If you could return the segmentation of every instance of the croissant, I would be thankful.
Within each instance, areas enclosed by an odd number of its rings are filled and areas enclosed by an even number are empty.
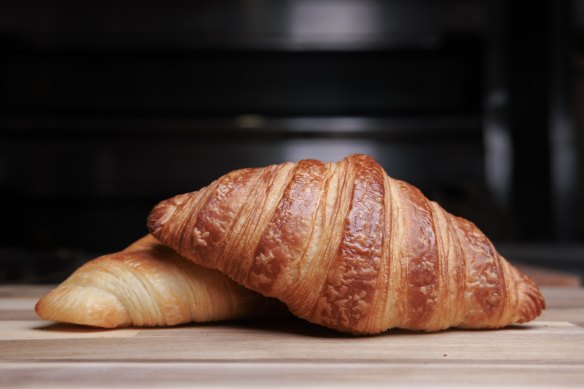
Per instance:
[[[218,272],[191,263],[160,243],[149,234],[120,252],[103,256],[88,262],[75,271],[67,280],[39,300],[34,309],[42,319],[107,328],[134,326],[169,326],[193,321],[201,322],[267,315],[277,316],[284,312],[280,303],[241,287]]]
[[[363,155],[352,155],[334,164],[311,160],[238,170],[225,175],[201,190],[176,196],[161,202],[149,213],[148,222],[149,231],[161,241],[195,263],[220,271],[247,288],[284,302],[292,313],[311,322],[353,334],[375,334],[394,327],[414,330],[435,331],[451,327],[468,328],[496,328],[532,320],[540,314],[545,304],[537,285],[500,256],[487,237],[471,222],[450,214],[411,185],[389,177],[373,158]]]

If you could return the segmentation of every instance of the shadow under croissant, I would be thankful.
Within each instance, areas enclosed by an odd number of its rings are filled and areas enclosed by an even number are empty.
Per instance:
[[[457,332],[490,333],[494,331],[499,331],[502,329],[466,329],[453,327],[436,332],[431,332],[394,328],[378,334],[360,334],[356,335],[348,333],[339,332],[335,330],[308,322],[298,318],[290,318],[286,319],[276,319],[259,322],[251,320],[247,320],[235,322],[230,322],[242,328],[258,330],[267,332],[314,337],[318,338],[341,339],[359,339],[376,338],[388,336],[394,337],[415,334],[417,337],[425,335],[429,336],[439,334]],[[505,330],[516,330],[523,331],[534,330],[537,328],[531,324],[514,324],[503,328]]]
[[[471,329],[451,328],[437,332],[429,332],[399,329],[395,328],[376,335],[354,335],[340,332],[293,317],[277,318],[260,320],[245,319],[200,323],[186,323],[173,326],[157,327],[125,327],[125,329],[131,329],[143,331],[154,331],[160,334],[165,330],[181,329],[185,330],[230,328],[240,330],[255,332],[261,332],[330,339],[358,339],[390,336],[392,337],[416,334],[416,336],[431,335],[438,333],[467,332],[474,332],[478,333],[497,331],[501,329]],[[37,331],[45,331],[55,333],[71,333],[82,334],[103,333],[120,330],[115,328],[111,329],[64,323],[53,323],[33,328]],[[503,328],[506,330],[521,331],[535,330],[537,328],[530,324],[514,324]]]
[[[32,328],[35,331],[41,331],[55,333],[94,333],[103,333],[118,330],[116,329],[103,328],[69,323],[52,323]]]

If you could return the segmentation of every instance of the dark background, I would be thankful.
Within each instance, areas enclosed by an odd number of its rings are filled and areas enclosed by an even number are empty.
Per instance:
[[[353,153],[367,153],[377,158],[391,176],[411,182],[451,212],[473,220],[510,259],[584,274],[584,165],[584,1],[422,1],[323,1],[183,1],[167,2],[3,0],[0,4],[0,189],[2,216],[0,227],[0,282],[56,282],[92,256],[119,250],[146,233],[145,220],[150,208],[163,198],[197,189],[232,169],[311,158],[333,161]]]

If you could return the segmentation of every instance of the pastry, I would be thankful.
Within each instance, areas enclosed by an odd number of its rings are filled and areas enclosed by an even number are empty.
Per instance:
[[[225,175],[198,191],[179,195],[161,202],[149,213],[148,224],[150,232],[162,242],[196,264],[220,271],[244,287],[284,302],[292,313],[311,322],[353,334],[375,334],[395,327],[412,330],[435,331],[451,327],[468,328],[496,328],[532,320],[540,314],[545,304],[537,285],[505,260],[489,240],[473,223],[450,214],[410,184],[390,177],[374,159],[365,155],[352,155],[334,164],[311,160],[238,170]]]

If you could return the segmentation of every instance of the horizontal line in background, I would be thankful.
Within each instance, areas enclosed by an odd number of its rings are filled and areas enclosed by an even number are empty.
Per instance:
[[[343,51],[398,50],[432,50],[441,49],[452,41],[436,34],[393,34],[372,36],[363,35],[359,36],[333,35],[308,36],[301,39],[286,36],[266,35],[258,37],[225,36],[205,39],[197,38],[177,40],[174,36],[166,38],[155,37],[151,40],[137,40],[119,43],[112,39],[102,39],[106,42],[92,41],[88,39],[66,42],[35,42],[35,44],[13,44],[0,50],[6,54],[16,53],[63,52],[72,53],[79,52],[83,53],[92,52],[191,52],[211,50],[216,51],[247,51],[251,50],[295,52],[312,51],[326,52]],[[477,34],[476,30],[469,33]]]
[[[575,243],[567,244],[517,243],[498,243],[497,248],[506,258],[519,261],[524,261],[528,260],[531,263],[553,265],[555,266],[561,263],[579,265],[584,267],[584,245]]]
[[[39,134],[44,132],[57,133],[95,133],[120,132],[165,134],[169,133],[202,134],[225,133],[289,134],[340,135],[404,135],[425,133],[446,134],[481,134],[481,117],[474,115],[399,117],[330,116],[326,117],[273,117],[254,114],[243,114],[230,117],[214,118],[139,117],[105,117],[83,116],[64,117],[46,116],[8,116],[0,117],[0,129],[14,135],[33,132]]]

